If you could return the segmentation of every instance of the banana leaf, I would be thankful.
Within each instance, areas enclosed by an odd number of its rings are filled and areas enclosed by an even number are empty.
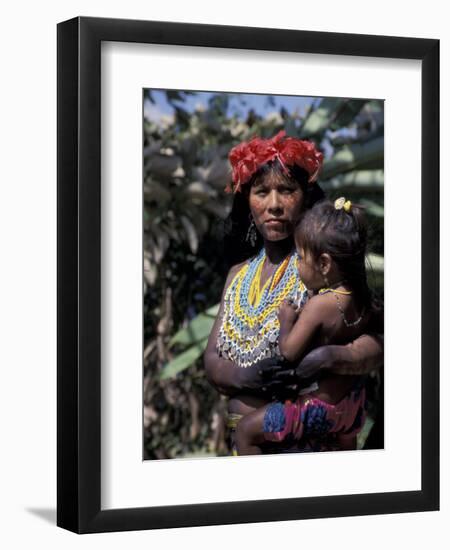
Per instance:
[[[331,123],[331,128],[334,129],[342,128],[348,126],[360,112],[363,107],[368,101],[364,99],[349,99],[351,100],[346,100],[344,104],[337,110]]]
[[[382,273],[384,272],[384,257],[380,255],[372,253],[367,256],[367,262],[366,262],[369,268],[375,272]]]
[[[334,113],[344,106],[345,99],[327,98],[322,99],[322,100],[317,108],[311,111],[304,121],[300,133],[300,137],[304,138],[308,137],[317,136],[324,133],[329,126],[330,121],[333,117]]]
[[[381,169],[384,164],[384,137],[379,137],[363,144],[354,144],[350,146],[346,146],[341,149],[330,159],[325,161],[321,175],[321,180],[327,180],[339,174],[360,168],[366,168],[369,164],[371,167],[376,166]]]
[[[191,221],[185,216],[180,216],[180,221],[185,231],[186,237],[192,253],[195,254],[197,253],[199,241],[197,233],[195,228]]]
[[[361,203],[364,207],[365,206],[367,213],[373,216],[377,217],[384,218],[384,207],[373,200],[363,199],[362,198]]]
[[[144,169],[146,174],[151,174],[153,178],[161,178],[162,180],[166,180],[170,179],[175,171],[182,166],[182,158],[176,155],[167,155],[158,153],[154,153],[146,157]]]
[[[186,345],[186,346],[194,344],[208,338],[210,333],[219,309],[219,304],[217,304],[201,313],[191,320],[188,326],[178,331],[172,338],[169,343],[169,348],[176,344]]]
[[[384,172],[381,168],[377,170],[353,170],[353,171],[338,175],[330,179],[320,182],[320,186],[326,191],[336,189],[354,190],[361,192],[379,193],[383,189],[384,183]]]
[[[193,364],[202,354],[206,348],[207,338],[205,338],[178,355],[164,366],[159,378],[162,380],[172,378]]]
[[[150,180],[145,183],[144,188],[144,198],[146,202],[154,201],[158,203],[159,207],[165,207],[171,201],[172,197],[170,191],[160,183],[154,180]]]
[[[374,420],[368,415],[364,424],[360,432],[358,433],[357,438],[357,449],[359,450],[364,448],[364,445],[367,439],[374,424]]]

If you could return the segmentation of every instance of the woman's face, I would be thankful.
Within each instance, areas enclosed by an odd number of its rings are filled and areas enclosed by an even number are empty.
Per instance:
[[[249,198],[249,203],[250,209],[255,225],[265,240],[274,241],[282,240],[293,234],[294,227],[301,216],[303,205],[304,195],[298,183],[271,172],[255,182],[250,189]]]

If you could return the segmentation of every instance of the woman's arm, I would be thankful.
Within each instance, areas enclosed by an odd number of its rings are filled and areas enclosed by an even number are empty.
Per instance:
[[[383,336],[367,335],[361,336],[354,341],[346,345],[329,345],[320,347],[313,350],[299,363],[295,369],[297,378],[307,378],[323,370],[328,370],[334,374],[351,375],[364,375],[369,373],[382,367],[383,363]]]
[[[225,283],[218,314],[211,331],[204,355],[204,363],[206,375],[209,382],[221,393],[229,396],[233,395],[251,390],[260,390],[263,385],[262,373],[260,365],[256,364],[251,367],[241,368],[231,361],[223,358],[218,355],[216,348],[216,343],[222,320],[224,305],[224,297],[227,289],[234,277],[245,262],[232,267],[230,270]]]
[[[311,377],[324,370],[328,370],[334,374],[351,375],[364,375],[382,368],[384,360],[383,314],[380,309],[373,318],[371,323],[367,330],[367,334],[362,335],[347,345],[328,345],[319,347],[311,351],[299,362],[294,362],[275,373],[274,377],[285,384],[296,384],[302,379]]]

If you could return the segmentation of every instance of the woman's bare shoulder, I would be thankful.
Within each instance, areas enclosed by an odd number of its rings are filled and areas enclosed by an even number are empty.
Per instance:
[[[224,287],[224,293],[228,287],[233,279],[243,266],[245,266],[248,262],[249,264],[249,259],[244,261],[236,264],[232,266],[229,270]]]
[[[227,278],[232,277],[238,273],[242,267],[249,263],[249,260],[245,260],[245,261],[238,263],[232,266],[229,271]]]
[[[249,262],[248,261],[247,259],[246,261],[244,261],[234,265],[229,269],[223,289],[221,298],[220,302],[220,306],[219,315],[220,315],[223,309],[223,305],[227,289],[236,275],[245,264]]]
[[[245,265],[249,263],[249,260],[244,260],[246,261],[241,262],[230,267],[230,269],[227,276],[223,290],[222,299],[228,287],[230,286],[231,282],[234,278],[244,266]]]

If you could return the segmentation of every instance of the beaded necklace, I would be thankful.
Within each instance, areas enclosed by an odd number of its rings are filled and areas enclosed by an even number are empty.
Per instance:
[[[360,315],[356,320],[352,322],[348,321],[346,317],[338,295],[352,295],[352,291],[344,291],[332,288],[321,288],[318,293],[323,294],[331,292],[335,295],[337,301],[337,305],[344,323],[348,328],[356,326],[361,322],[364,316],[365,312],[365,308],[363,308]]]
[[[242,267],[232,280],[225,294],[223,315],[216,346],[219,355],[231,360],[241,367],[248,367],[262,359],[281,354],[278,346],[279,324],[277,316],[278,309],[283,300],[291,299],[296,307],[303,307],[307,299],[307,292],[298,274],[298,256],[296,252],[291,253],[279,264],[274,273],[260,289],[261,274],[266,255],[263,247],[256,257]]]

